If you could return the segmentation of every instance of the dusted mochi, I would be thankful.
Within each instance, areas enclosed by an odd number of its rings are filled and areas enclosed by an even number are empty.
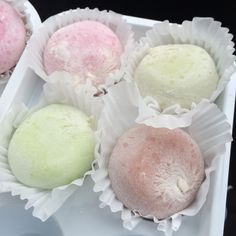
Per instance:
[[[49,189],[71,183],[74,179],[81,178],[91,168],[91,164],[94,158],[94,149],[95,143],[94,134],[89,121],[89,117],[79,110],[70,106],[57,104],[53,104],[43,108],[35,112],[25,119],[15,132],[9,144],[8,155],[9,164],[13,173],[19,181],[26,185],[33,187]]]
[[[23,21],[21,17],[17,12],[11,5],[4,1],[0,1],[0,74],[1,74],[9,70],[16,65],[19,59],[22,54],[26,44],[26,29]]]
[[[142,96],[152,96],[157,100],[161,108],[162,109],[175,104],[179,104],[185,108],[191,108],[192,102],[199,103],[204,98],[210,98],[213,92],[216,88],[219,80],[216,67],[214,62],[210,55],[202,48],[194,45],[182,44],[176,44],[172,45],[164,45],[150,48],[146,56],[142,60],[136,69],[135,74],[135,78]]]
[[[70,73],[75,76],[77,81],[80,83],[85,83],[87,79],[92,81],[92,84],[96,86],[104,83],[108,75],[113,71],[120,68],[120,58],[123,51],[122,46],[120,41],[113,31],[103,24],[95,21],[81,21],[64,27],[55,32],[48,41],[44,51],[44,66],[48,75],[56,71],[65,71]]]
[[[119,139],[114,149],[110,158],[108,170],[112,188],[116,196],[128,209],[137,211],[143,216],[154,216],[160,219],[166,218],[188,207],[193,201],[205,176],[204,171],[204,162],[199,149],[197,145],[191,137],[185,132],[180,129],[171,130],[166,128],[154,128],[142,125],[140,125],[125,132]]]

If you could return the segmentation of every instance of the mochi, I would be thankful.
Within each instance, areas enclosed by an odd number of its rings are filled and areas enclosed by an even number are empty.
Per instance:
[[[154,128],[143,125],[140,125],[127,131],[120,137],[112,152],[109,162],[108,171],[112,187],[117,199],[121,201],[128,209],[137,211],[143,216],[154,216],[159,219],[164,219],[186,208],[193,202],[205,176],[204,167],[204,161],[198,146],[192,138],[184,131],[180,129],[171,130],[166,128]]]
[[[74,179],[82,178],[87,171],[91,169],[91,164],[94,159],[94,150],[95,142],[94,133],[91,127],[90,118],[81,111],[71,106],[58,104],[51,104],[33,113],[23,121],[14,133],[9,144],[8,155],[8,159],[11,170],[17,179],[25,185],[38,188],[50,189],[71,183]]]

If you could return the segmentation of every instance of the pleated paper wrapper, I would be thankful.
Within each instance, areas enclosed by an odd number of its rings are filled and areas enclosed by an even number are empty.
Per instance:
[[[143,113],[142,116],[147,118],[153,114],[149,113],[149,107],[145,108],[146,104],[140,96],[137,88],[134,83],[124,81],[111,88],[110,88],[107,95],[103,97],[104,103],[104,109],[99,124],[97,139],[99,146],[99,151],[97,155],[96,171],[91,175],[95,183],[94,188],[94,192],[102,192],[99,198],[101,202],[100,207],[108,206],[112,212],[120,212],[124,227],[131,230],[139,223],[143,223],[143,219],[138,212],[127,209],[116,197],[112,189],[107,168],[110,156],[115,145],[120,136],[129,129],[140,123],[137,119],[139,113]],[[155,122],[149,122],[148,126],[159,127],[163,127],[172,129],[178,127],[178,123],[182,124],[182,128],[196,141],[201,151],[205,164],[205,173],[206,177],[199,190],[193,203],[185,209],[164,220],[159,220],[153,216],[144,216],[153,220],[157,225],[157,229],[164,232],[168,236],[172,235],[174,231],[177,231],[181,225],[183,216],[193,216],[197,214],[203,206],[206,200],[210,182],[210,175],[216,169],[219,158],[223,158],[222,154],[225,152],[225,144],[232,140],[230,130],[230,126],[227,121],[226,117],[215,105],[206,100],[201,102],[190,112],[171,117],[171,114],[159,114],[159,120],[155,118]],[[145,116],[145,110],[147,113]]]
[[[6,2],[10,4],[19,14],[22,18],[25,24],[26,30],[26,44],[29,39],[32,33],[32,25],[30,19],[30,14],[27,12],[25,11],[27,10],[25,6],[25,2],[27,2],[27,0],[3,0]],[[15,67],[14,67],[9,70],[1,74],[0,75],[0,85],[3,84],[7,83],[10,77],[13,72]]]
[[[124,70],[128,63],[129,56],[134,47],[133,33],[130,26],[123,20],[121,15],[113,12],[104,10],[100,11],[97,9],[91,9],[87,8],[83,9],[78,8],[78,9],[66,11],[59,14],[53,16],[46,20],[39,29],[32,37],[29,43],[28,51],[31,62],[30,66],[34,71],[37,74],[42,78],[47,81],[49,76],[46,73],[44,69],[43,55],[45,47],[48,41],[52,34],[61,28],[76,22],[87,20],[96,21],[101,23],[105,25],[113,31],[118,37],[123,47],[123,53],[121,56],[121,64],[120,69],[118,69],[113,72],[107,77],[105,85],[101,85],[97,88],[101,91],[114,84],[120,81],[124,73]],[[76,77],[73,78],[76,80]]]
[[[222,27],[220,22],[216,21],[212,18],[203,18],[197,17],[192,19],[192,21],[184,21],[181,25],[177,24],[173,24],[168,21],[160,22],[154,25],[152,29],[146,32],[146,36],[140,39],[140,41],[130,58],[128,66],[127,66],[124,78],[127,81],[133,81],[135,71],[140,62],[148,52],[148,49],[151,48],[162,45],[177,44],[191,44],[199,46],[206,50],[213,59],[215,63],[219,77],[219,81],[217,87],[213,92],[209,98],[202,98],[207,100],[210,102],[214,102],[215,100],[224,89],[230,80],[232,74],[236,71],[235,60],[236,58],[233,54],[235,50],[233,41],[232,40],[233,36],[227,28]],[[153,103],[153,108],[160,111],[158,101],[151,97],[145,97],[149,103]],[[181,106],[177,104],[172,106],[179,107]],[[165,109],[169,110],[169,107]],[[184,112],[186,109],[183,109]],[[193,102],[192,106],[194,106]]]
[[[24,104],[20,105],[14,105],[6,116],[1,125],[0,144],[0,192],[11,192],[12,196],[19,195],[22,200],[26,199],[27,201],[25,208],[28,209],[34,207],[32,215],[44,221],[46,220],[59,209],[69,196],[70,196],[75,192],[78,187],[83,185],[84,178],[93,172],[93,163],[91,166],[91,170],[85,173],[84,177],[73,181],[70,184],[54,188],[50,190],[45,190],[37,188],[29,187],[17,181],[16,178],[12,172],[8,163],[8,146],[11,138],[15,130],[29,114],[49,104],[57,103],[70,105],[75,107],[86,113],[88,115],[94,120],[94,130],[96,130],[98,120],[103,106],[100,98],[93,97],[91,93],[91,89],[85,86],[80,88],[74,89],[73,84],[68,82],[68,78],[60,78],[60,81],[54,79],[50,79],[50,81],[44,85],[43,95],[42,95],[39,103],[35,107],[27,108]],[[96,153],[97,146],[95,150]]]

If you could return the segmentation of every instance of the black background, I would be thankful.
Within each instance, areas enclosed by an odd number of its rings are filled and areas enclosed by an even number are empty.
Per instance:
[[[135,16],[157,20],[165,20],[167,19],[172,22],[180,23],[185,20],[191,20],[194,16],[211,17],[221,22],[223,26],[229,28],[231,33],[236,36],[236,0],[226,1],[196,1],[198,0],[191,1],[161,0],[163,1],[155,0],[140,0],[133,1],[125,0],[107,1],[99,0],[101,1],[92,0],[94,1],[68,0],[31,0],[31,2],[37,10],[42,20],[44,20],[50,16],[69,9],[78,7],[83,8],[87,7],[110,10],[127,15]],[[236,234],[236,211],[236,159],[235,161],[236,153],[236,145],[234,140],[232,147],[229,181],[229,185],[235,186],[235,187],[228,192],[227,208],[228,212],[225,227],[224,236],[235,236]],[[236,127],[234,127],[233,137],[236,139]],[[236,42],[235,37],[233,38],[234,42]]]
[[[78,7],[83,8],[87,7],[94,8],[98,8],[101,10],[105,9],[114,11],[122,14],[147,18],[158,20],[164,20],[168,19],[173,22],[180,23],[184,20],[188,19],[192,19],[194,16],[211,17],[215,18],[215,20],[221,21],[225,27],[229,27],[232,33],[236,34],[236,21],[234,17],[236,9],[236,4],[235,0],[229,1],[219,1],[199,0],[191,1],[161,0],[163,1],[155,0],[138,0],[134,1],[126,0],[111,1],[99,0],[59,0],[55,1],[43,0],[31,0],[31,1],[38,11],[42,19],[43,20],[50,16],[59,12]]]

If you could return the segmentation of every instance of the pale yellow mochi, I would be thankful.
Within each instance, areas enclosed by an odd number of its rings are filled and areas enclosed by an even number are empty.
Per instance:
[[[94,134],[89,121],[89,117],[79,110],[70,106],[57,104],[53,104],[43,108],[30,115],[19,127],[15,132],[10,142],[8,153],[9,164],[13,173],[19,181],[26,185],[38,188],[42,188],[49,189],[71,183],[74,179],[81,178],[91,168],[91,164],[94,158],[94,149],[95,143]]]
[[[178,104],[185,108],[190,108],[192,103],[192,102],[199,103],[202,98],[209,98],[217,86],[219,78],[218,76],[216,67],[214,62],[210,55],[202,48],[194,45],[182,44],[174,44],[172,45],[164,45],[150,48],[146,56],[142,59],[135,72],[135,78],[142,96],[151,96],[155,98],[160,105],[161,109],[163,109],[171,105]]]

